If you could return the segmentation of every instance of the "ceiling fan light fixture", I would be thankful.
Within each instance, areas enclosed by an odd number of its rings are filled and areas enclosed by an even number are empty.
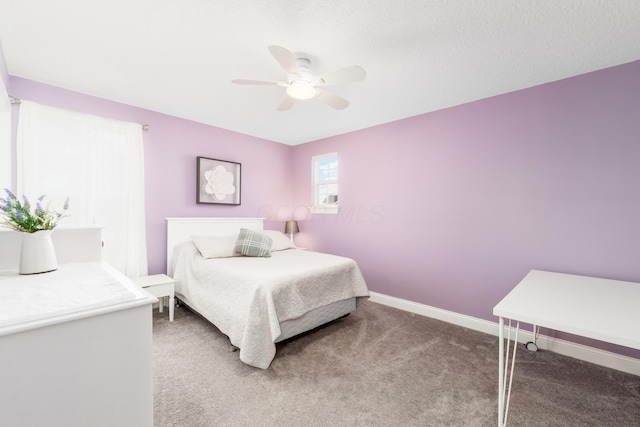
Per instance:
[[[343,68],[317,75],[310,70],[311,61],[305,54],[293,54],[288,50],[280,46],[272,45],[268,48],[274,58],[286,73],[285,81],[234,79],[231,83],[246,85],[274,85],[285,88],[287,95],[275,109],[279,111],[285,111],[290,110],[297,100],[308,100],[314,98],[332,108],[342,110],[348,107],[349,101],[326,90],[324,86],[341,85],[363,81],[367,75],[363,67],[355,66]]]
[[[286,91],[288,95],[292,98],[299,100],[305,100],[310,99],[316,96],[316,88],[311,85],[310,83],[302,81],[294,81],[287,87]]]

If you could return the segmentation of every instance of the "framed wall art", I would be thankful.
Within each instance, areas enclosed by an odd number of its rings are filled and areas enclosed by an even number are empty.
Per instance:
[[[197,156],[197,179],[196,202],[200,204],[216,204],[237,205],[241,205],[241,164],[239,163]]]

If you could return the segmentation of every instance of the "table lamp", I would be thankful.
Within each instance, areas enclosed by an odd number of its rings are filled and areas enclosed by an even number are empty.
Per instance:
[[[291,242],[293,243],[293,234],[294,234],[300,231],[299,230],[298,222],[294,220],[290,221],[287,221],[285,225],[285,234],[289,234]]]

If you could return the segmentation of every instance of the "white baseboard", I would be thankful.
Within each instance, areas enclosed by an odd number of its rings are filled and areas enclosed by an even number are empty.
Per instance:
[[[554,352],[595,364],[609,368],[640,376],[640,360],[626,356],[555,338],[539,335],[536,341],[539,348]],[[499,336],[499,326],[497,322],[492,322],[406,300],[370,291],[370,301],[439,320],[492,335]],[[518,341],[524,343],[533,340],[533,335],[531,331],[519,330]],[[508,331],[504,331],[506,337]]]

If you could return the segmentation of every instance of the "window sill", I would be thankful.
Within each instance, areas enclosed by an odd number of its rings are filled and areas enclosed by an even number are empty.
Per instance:
[[[309,211],[313,214],[338,214],[339,207],[337,206],[312,206]]]

